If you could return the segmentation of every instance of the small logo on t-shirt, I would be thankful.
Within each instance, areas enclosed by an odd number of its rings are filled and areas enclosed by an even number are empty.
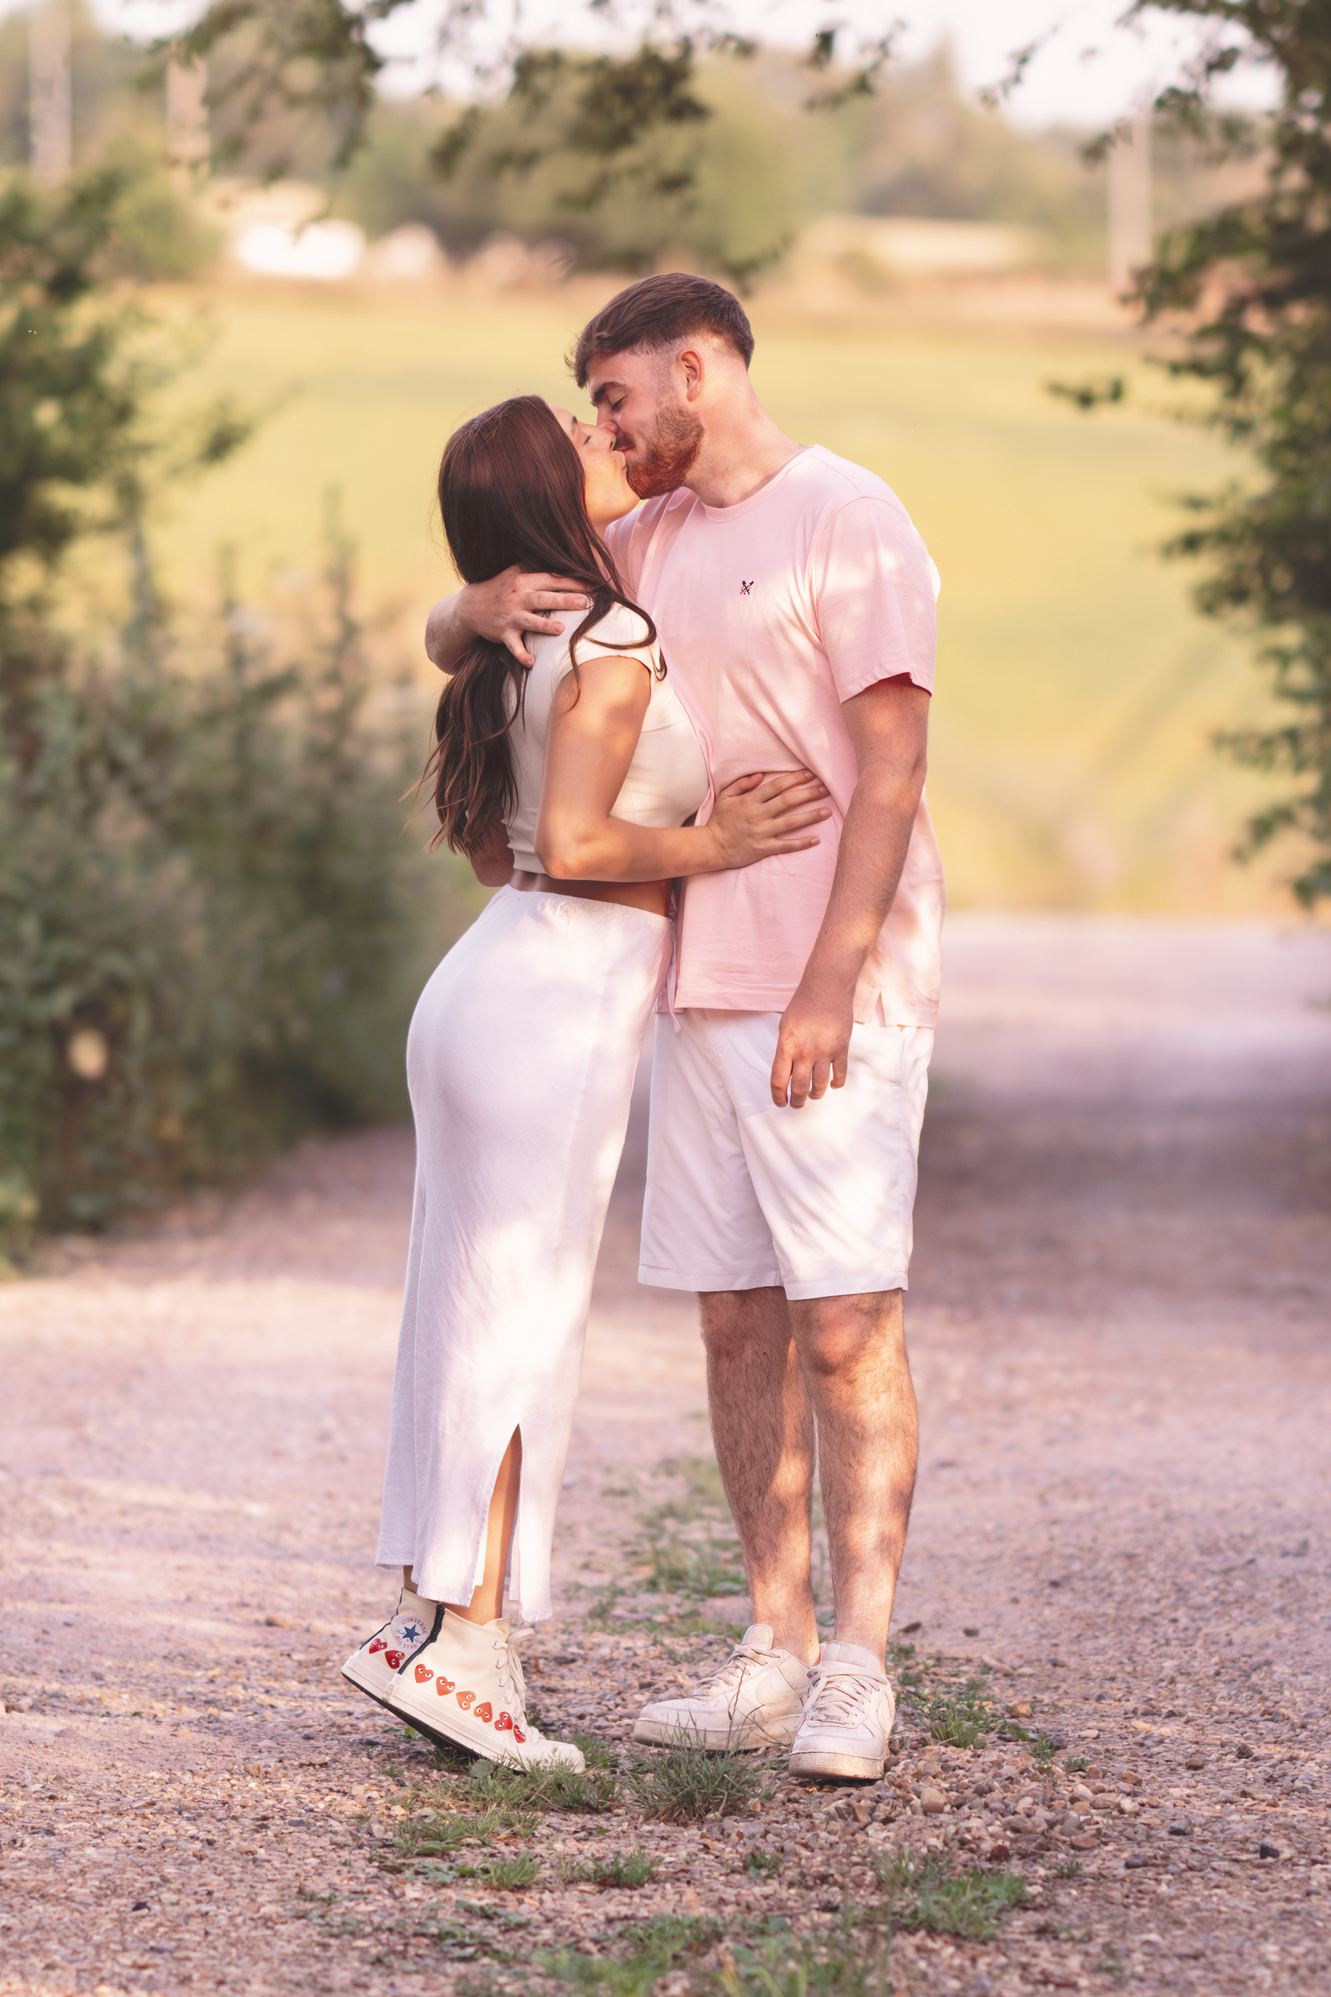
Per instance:
[[[741,579],[740,586],[740,594],[743,596],[750,596],[753,585],[753,580],[746,581]]]

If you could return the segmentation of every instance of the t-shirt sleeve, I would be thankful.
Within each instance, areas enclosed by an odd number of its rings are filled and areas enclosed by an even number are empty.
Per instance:
[[[649,636],[650,628],[641,611],[612,603],[603,617],[583,635],[576,645],[579,664],[597,657],[622,656],[636,659],[652,672],[656,663],[656,646]]]
[[[814,614],[839,697],[843,702],[880,681],[904,675],[931,694],[934,686],[938,575],[921,538],[902,509],[877,496],[860,496],[844,504],[824,522],[812,550],[811,575]]]

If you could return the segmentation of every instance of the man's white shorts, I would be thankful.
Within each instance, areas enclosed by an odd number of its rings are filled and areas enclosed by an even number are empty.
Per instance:
[[[774,1107],[769,1088],[780,1014],[692,1009],[656,1020],[647,1177],[639,1279],[644,1284],[703,1292],[781,1286],[792,1300],[906,1288],[919,1142],[934,1035],[931,1029],[858,1023],[852,1031],[847,1084],[798,1109]]]

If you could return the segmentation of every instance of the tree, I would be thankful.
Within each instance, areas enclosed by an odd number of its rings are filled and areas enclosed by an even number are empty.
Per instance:
[[[1155,101],[1156,116],[1202,138],[1220,158],[1260,144],[1269,163],[1263,191],[1168,235],[1138,281],[1145,323],[1168,324],[1182,343],[1166,365],[1212,389],[1214,420],[1246,452],[1257,478],[1188,501],[1194,520],[1171,550],[1208,566],[1196,600],[1205,614],[1244,620],[1265,635],[1260,657],[1273,671],[1277,698],[1294,712],[1282,725],[1230,735],[1226,744],[1242,761],[1293,779],[1287,797],[1251,821],[1250,851],[1289,830],[1311,842],[1313,857],[1293,886],[1309,906],[1331,891],[1331,0],[1129,0],[1120,27],[1159,13],[1195,20],[1206,31],[1197,58]],[[733,32],[722,0],[643,0],[640,42],[620,55],[571,54],[522,48],[517,7],[498,0],[446,0],[438,28],[441,49],[465,60],[482,23],[490,36],[476,76],[504,80],[530,137],[493,152],[492,171],[532,170],[555,151],[583,162],[586,200],[634,184],[689,199],[689,146],[659,142],[688,132],[708,114],[693,86],[699,53],[752,49]],[[182,45],[198,57],[243,40],[246,59],[232,65],[227,92],[253,126],[280,109],[331,118],[342,157],[354,151],[383,61],[373,46],[374,27],[415,0],[214,0]],[[813,26],[807,54],[811,109],[873,91],[901,24],[894,19],[883,34],[848,41],[845,29]],[[1217,86],[1244,62],[1262,63],[1278,83],[1276,109],[1258,122],[1217,111]],[[445,171],[494,137],[480,106],[457,123],[439,158]],[[989,95],[991,106],[1017,86],[1047,36],[1014,53],[1010,76]],[[587,22],[606,19],[604,0],[585,0]],[[1085,408],[1098,399],[1090,388],[1071,392]]]
[[[1188,502],[1195,521],[1170,544],[1173,553],[1202,560],[1208,569],[1195,597],[1204,614],[1241,620],[1265,635],[1260,657],[1273,673],[1277,698],[1293,713],[1275,726],[1233,733],[1222,740],[1243,763],[1293,779],[1286,796],[1250,822],[1247,850],[1254,852],[1282,832],[1297,832],[1311,845],[1311,858],[1292,886],[1305,906],[1331,895],[1331,0],[1137,0],[1132,15],[1153,11],[1197,17],[1213,27],[1191,74],[1159,94],[1157,114],[1202,136],[1222,155],[1261,143],[1268,163],[1261,192],[1168,235],[1139,277],[1138,293],[1147,323],[1173,322],[1182,334],[1182,352],[1165,362],[1173,376],[1200,381],[1215,392],[1212,420],[1247,453],[1256,475]],[[1215,112],[1216,85],[1240,64],[1258,58],[1278,82],[1278,104],[1260,123]]]

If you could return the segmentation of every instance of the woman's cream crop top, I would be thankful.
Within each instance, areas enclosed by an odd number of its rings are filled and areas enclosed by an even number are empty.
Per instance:
[[[684,824],[703,804],[710,782],[700,741],[667,673],[662,676],[659,645],[642,643],[647,628],[639,614],[613,603],[603,618],[577,644],[580,663],[598,655],[639,659],[650,674],[650,699],[641,734],[612,815],[643,826],[670,828]],[[568,641],[578,622],[567,618],[565,635],[528,634],[528,647],[536,661],[528,673],[522,714],[514,721],[509,737],[517,800],[506,822],[515,868],[536,874],[545,871],[533,845],[538,817],[550,715],[558,686],[571,669]]]

